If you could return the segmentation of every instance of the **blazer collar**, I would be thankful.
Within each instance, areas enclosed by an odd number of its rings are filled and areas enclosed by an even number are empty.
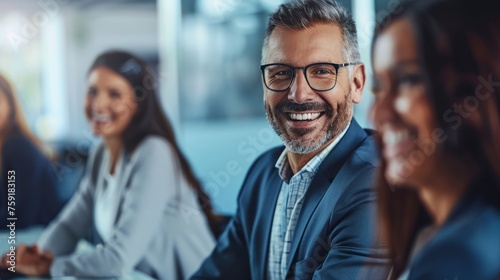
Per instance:
[[[359,125],[355,119],[352,119],[349,129],[341,140],[325,159],[318,171],[318,173],[323,173],[323,175],[331,181],[336,175],[344,163],[347,159],[356,149],[363,141],[368,135]]]
[[[328,188],[330,187],[331,183],[345,162],[367,136],[366,132],[362,129],[356,121],[353,118],[349,128],[344,136],[325,159],[321,165],[306,193],[301,211],[297,223],[290,250],[289,258],[287,261],[287,270],[289,270],[305,230],[311,217]]]

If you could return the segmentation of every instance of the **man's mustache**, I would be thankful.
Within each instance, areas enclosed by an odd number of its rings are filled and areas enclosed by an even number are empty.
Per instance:
[[[275,109],[278,112],[292,112],[315,111],[323,111],[328,115],[332,115],[333,111],[333,109],[329,104],[325,103],[315,102],[311,102],[301,103],[301,104],[291,101],[285,101],[278,104]]]

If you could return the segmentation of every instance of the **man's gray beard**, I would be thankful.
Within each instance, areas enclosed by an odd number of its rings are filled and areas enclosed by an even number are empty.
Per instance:
[[[288,150],[296,154],[307,154],[312,152],[320,148],[326,143],[333,138],[332,131],[331,129],[326,133],[324,133],[319,141],[313,141],[313,143],[309,144],[297,139],[290,139],[282,132],[280,128],[276,122],[271,121],[267,113],[266,114],[267,118],[271,125],[274,130],[281,139]],[[306,134],[308,133],[303,133]]]
[[[352,111],[353,109],[351,99],[351,94],[348,94],[343,102],[339,106],[339,108],[330,125],[326,129],[322,128],[322,135],[320,139],[312,139],[309,144],[297,139],[289,139],[275,120],[270,116],[269,109],[266,107],[266,118],[274,130],[281,139],[288,150],[296,154],[307,154],[315,151],[322,147],[327,143],[338,136],[347,126],[352,116]],[[311,129],[307,130],[302,129],[298,134],[301,136],[305,135],[311,132]]]

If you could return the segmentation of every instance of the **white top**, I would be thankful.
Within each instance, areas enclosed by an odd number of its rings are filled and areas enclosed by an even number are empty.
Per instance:
[[[114,174],[110,174],[110,160],[109,153],[106,152],[103,158],[104,160],[103,164],[101,165],[102,183],[97,186],[96,191],[94,215],[95,225],[96,229],[102,240],[106,243],[110,242],[113,236],[114,228],[118,212],[119,205],[121,201],[121,197],[123,193],[123,184],[119,184],[120,173],[123,156],[120,154],[115,167]]]

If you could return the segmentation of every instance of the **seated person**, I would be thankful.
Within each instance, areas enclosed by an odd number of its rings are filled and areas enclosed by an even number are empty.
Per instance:
[[[420,1],[411,3],[397,16],[392,15],[376,30],[373,47],[374,94],[373,119],[380,136],[380,145],[383,158],[383,168],[378,182],[381,235],[384,243],[388,244],[390,260],[393,268],[390,279],[500,279],[500,65],[500,3],[493,1],[446,0],[425,3]]]
[[[15,223],[16,229],[21,229],[36,225],[47,225],[57,214],[62,206],[57,193],[58,180],[54,168],[45,153],[41,143],[29,130],[22,113],[19,103],[12,87],[4,76],[0,75],[0,154],[1,158],[0,165],[0,220],[5,222],[9,218],[16,218]],[[9,210],[8,206],[13,207]]]
[[[270,17],[262,53],[262,78],[267,119],[286,145],[266,152],[255,161],[248,172],[238,198],[237,214],[219,239],[215,249],[192,279],[273,279],[386,279],[385,260],[374,239],[375,216],[374,172],[378,165],[373,132],[361,128],[353,117],[353,104],[360,102],[365,82],[364,64],[360,63],[355,24],[344,8],[332,1],[303,0],[285,3]]]
[[[90,67],[85,112],[94,133],[103,137],[103,142],[94,148],[89,158],[87,168],[79,189],[59,216],[46,230],[36,245],[19,248],[16,268],[19,272],[32,276],[120,277],[135,269],[156,279],[187,279],[208,255],[213,248],[215,240],[211,228],[215,231],[217,227],[207,195],[202,190],[187,162],[177,145],[172,128],[161,108],[154,87],[147,83],[152,75],[144,61],[128,53],[113,51],[100,55]],[[73,254],[79,240],[91,233],[96,249],[89,252]]]

